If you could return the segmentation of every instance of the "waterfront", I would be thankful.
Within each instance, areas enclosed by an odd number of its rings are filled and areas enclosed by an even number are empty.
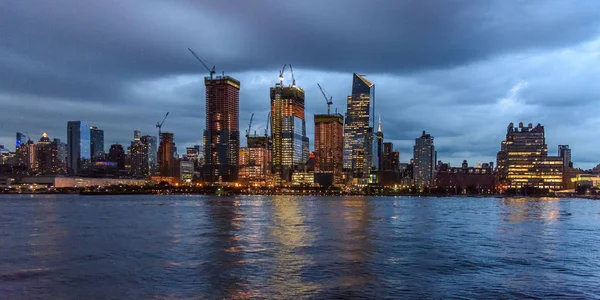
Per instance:
[[[481,298],[565,297],[598,298],[600,282],[600,201],[577,199],[537,199],[393,197],[201,196],[170,195],[83,196],[75,195],[0,195],[0,298],[21,299],[157,298],[212,299],[268,298],[288,299],[301,298],[446,298],[450,297]]]

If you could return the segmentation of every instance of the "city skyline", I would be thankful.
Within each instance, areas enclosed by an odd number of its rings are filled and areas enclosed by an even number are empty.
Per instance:
[[[498,6],[499,2],[490,1],[485,3],[460,2],[454,7],[443,3],[430,7],[401,3],[374,10],[384,16],[367,22],[371,26],[398,28],[391,19],[404,19],[408,29],[419,30],[413,35],[399,29],[397,36],[384,36],[364,30],[330,13],[337,4],[328,2],[312,21],[295,22],[298,33],[319,26],[314,38],[290,42],[275,33],[269,43],[252,43],[237,34],[224,38],[233,28],[249,34],[250,39],[263,31],[278,30],[260,25],[216,4],[196,8],[189,3],[161,4],[167,13],[163,30],[135,31],[149,19],[146,8],[126,2],[119,7],[106,3],[95,3],[96,13],[70,14],[71,10],[89,11],[92,7],[80,2],[48,10],[45,1],[27,8],[19,3],[9,5],[7,17],[3,19],[9,43],[0,47],[8,54],[0,58],[0,64],[4,65],[0,87],[1,114],[0,143],[14,151],[14,132],[28,133],[35,142],[42,133],[66,141],[65,123],[70,120],[84,120],[105,131],[105,152],[115,141],[127,146],[133,128],[157,137],[154,125],[168,110],[172,114],[162,130],[175,133],[178,148],[202,143],[204,89],[201,83],[206,74],[185,48],[190,47],[228,74],[240,80],[244,87],[240,92],[240,128],[244,128],[252,113],[256,114],[255,130],[262,133],[269,108],[268,87],[275,83],[281,63],[290,62],[295,66],[296,82],[306,90],[307,137],[315,136],[311,115],[326,112],[326,105],[315,82],[321,82],[333,97],[332,111],[345,112],[344,101],[351,88],[348,78],[352,72],[360,72],[377,85],[377,114],[381,113],[386,141],[393,142],[403,163],[412,155],[413,142],[423,129],[435,136],[438,158],[458,166],[463,159],[485,162],[494,161],[498,143],[503,140],[503,129],[509,122],[542,123],[548,130],[549,155],[557,155],[556,145],[570,144],[574,166],[589,169],[599,162],[596,142],[600,137],[595,127],[600,126],[596,108],[600,92],[589,79],[598,77],[597,53],[600,46],[597,2],[570,8],[560,2],[532,2],[520,12],[488,29],[485,36],[476,28],[467,28],[475,22],[493,23],[475,18],[484,10],[496,11],[495,17],[507,14],[507,8]],[[202,10],[210,11],[233,25],[200,32],[192,18],[171,18],[183,14],[187,8],[190,16],[203,15]],[[136,17],[116,22],[119,27],[133,29],[122,32],[111,26],[112,18],[97,11],[117,11],[122,9]],[[247,7],[266,20],[277,21],[270,16],[271,8],[261,0]],[[346,46],[353,36],[361,36],[370,46],[368,51]],[[422,28],[410,12],[416,12],[433,21],[430,28]],[[314,3],[301,4],[286,17],[297,20],[304,15],[302,8]],[[325,44],[334,47],[331,52],[318,42],[326,36],[336,36],[336,43]],[[290,48],[292,44],[318,45],[301,52]],[[234,51],[230,44],[247,43],[247,52]],[[281,48],[274,54],[265,44],[280,44]],[[41,32],[46,36],[55,36],[60,44],[36,35]],[[348,13],[354,17],[365,5],[358,5]],[[438,51],[424,48],[434,38]],[[465,22],[453,22],[462,12],[466,12]],[[560,37],[551,34],[557,27],[562,31]],[[33,18],[36,10],[49,12]],[[403,18],[385,18],[398,12]],[[73,50],[90,56],[72,56]],[[343,22],[337,27],[327,19]],[[445,37],[451,28],[456,32]],[[343,53],[338,59],[333,53]]]

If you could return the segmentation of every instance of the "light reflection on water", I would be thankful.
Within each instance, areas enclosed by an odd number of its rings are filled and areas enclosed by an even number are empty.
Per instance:
[[[600,201],[516,198],[504,199],[487,198],[333,197],[255,196],[229,197],[191,196],[143,196],[81,197],[73,195],[45,196],[26,196],[13,195],[0,197],[0,297],[38,299],[135,298],[177,299],[332,298],[447,298],[559,297],[597,298],[600,281],[600,253],[597,246],[600,241]]]

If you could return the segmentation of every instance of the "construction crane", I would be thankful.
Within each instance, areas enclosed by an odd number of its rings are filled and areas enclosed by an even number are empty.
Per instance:
[[[271,114],[270,110],[268,114],[267,122],[265,130],[265,138],[268,138],[268,133],[270,121]]]
[[[330,96],[328,100],[326,93],[319,83],[317,83],[317,84],[321,91],[326,101],[328,110],[328,116],[330,113],[330,107],[333,103],[332,100],[332,96]]]
[[[279,82],[281,87],[283,87],[283,74],[285,71],[287,65],[285,63],[283,67],[281,71],[280,69],[279,76]]]
[[[209,71],[211,81],[213,79],[213,75],[216,73],[215,68],[215,66],[211,67],[213,68],[211,70],[200,57],[194,51],[189,48],[188,49],[197,60]]]
[[[292,66],[290,63],[289,67],[290,65],[290,70],[292,78],[292,87],[295,88],[296,86],[294,75]]]
[[[164,117],[161,122],[157,122],[156,127],[157,129],[158,127],[159,136],[159,140],[161,135],[161,130],[164,123],[169,114],[169,113],[168,111]]]
[[[252,121],[253,121],[254,113],[252,113],[249,123],[248,130],[246,132],[246,137],[248,138],[250,136]]]

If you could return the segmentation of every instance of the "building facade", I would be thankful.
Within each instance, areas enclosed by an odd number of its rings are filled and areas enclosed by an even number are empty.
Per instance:
[[[47,134],[45,132],[40,139],[35,147],[36,155],[36,169],[38,174],[45,175],[56,175],[62,173],[62,163],[59,156],[59,152],[58,145],[50,140]]]
[[[308,161],[309,151],[309,140],[306,134],[305,111],[305,94],[303,89],[295,86],[282,86],[279,82],[275,86],[270,88],[271,110],[271,126],[273,169],[273,173],[283,182],[290,182],[292,173]]]
[[[143,172],[146,176],[150,176],[156,174],[158,166],[158,149],[156,136],[145,135],[140,137],[140,141],[143,146],[143,153],[144,157],[143,166]]]
[[[93,162],[100,161],[104,160],[105,153],[104,146],[104,131],[94,126],[90,127],[90,144],[91,158]]]
[[[68,156],[67,165],[68,173],[72,175],[82,175],[88,172],[91,166],[91,152],[90,147],[91,143],[90,138],[90,126],[81,121],[69,121],[67,125],[67,158]]]
[[[240,144],[239,119],[239,98],[240,82],[232,77],[226,76],[219,76],[215,78],[205,77],[206,95],[206,128],[204,132],[205,180],[212,182],[236,182],[238,175],[238,159]]]
[[[372,164],[372,159],[373,128],[370,124],[371,117],[371,101],[374,94],[374,84],[369,81],[359,74],[353,73],[352,93],[347,99],[347,108],[344,131],[344,143],[343,168],[353,175],[351,176],[355,178],[367,178]]]
[[[112,144],[109,150],[108,157],[108,161],[111,162],[115,162],[118,170],[125,170],[125,159],[126,157],[124,149],[122,145],[118,144]]]
[[[318,114],[314,115],[315,129],[314,143],[315,155],[315,182],[323,186],[341,183],[343,174],[343,147],[344,143],[343,128],[344,115],[337,114]]]
[[[262,185],[267,184],[271,168],[271,162],[272,158],[269,146],[269,138],[262,136],[248,136],[248,147],[244,147],[240,148],[239,164],[240,166],[239,180],[245,184],[255,185]]]
[[[494,190],[495,182],[491,164],[485,163],[482,165],[475,167],[470,167],[465,159],[460,167],[450,167],[449,164],[442,164],[436,174],[436,184],[440,190],[454,194],[493,194]]]
[[[431,187],[434,182],[436,169],[437,153],[435,150],[434,141],[434,137],[424,131],[423,130],[422,136],[415,139],[414,153],[413,176],[415,186],[422,188],[425,187]]]
[[[558,156],[562,158],[564,167],[572,167],[571,154],[571,150],[569,146],[570,145],[559,145],[558,148]]]
[[[507,129],[506,140],[502,141],[500,150],[497,155],[497,171],[499,187],[501,191],[508,189],[512,189],[531,188],[549,190],[558,190],[562,189],[564,162],[560,156],[553,157],[548,155],[548,150],[545,140],[545,134],[544,127],[539,124],[533,128],[532,123],[525,127],[521,121],[518,127],[514,127],[514,123],[510,123]]]
[[[174,134],[167,132],[161,132],[160,143],[158,151],[158,171],[160,176],[165,177],[171,177],[175,176],[175,157],[176,149],[174,139]]]

